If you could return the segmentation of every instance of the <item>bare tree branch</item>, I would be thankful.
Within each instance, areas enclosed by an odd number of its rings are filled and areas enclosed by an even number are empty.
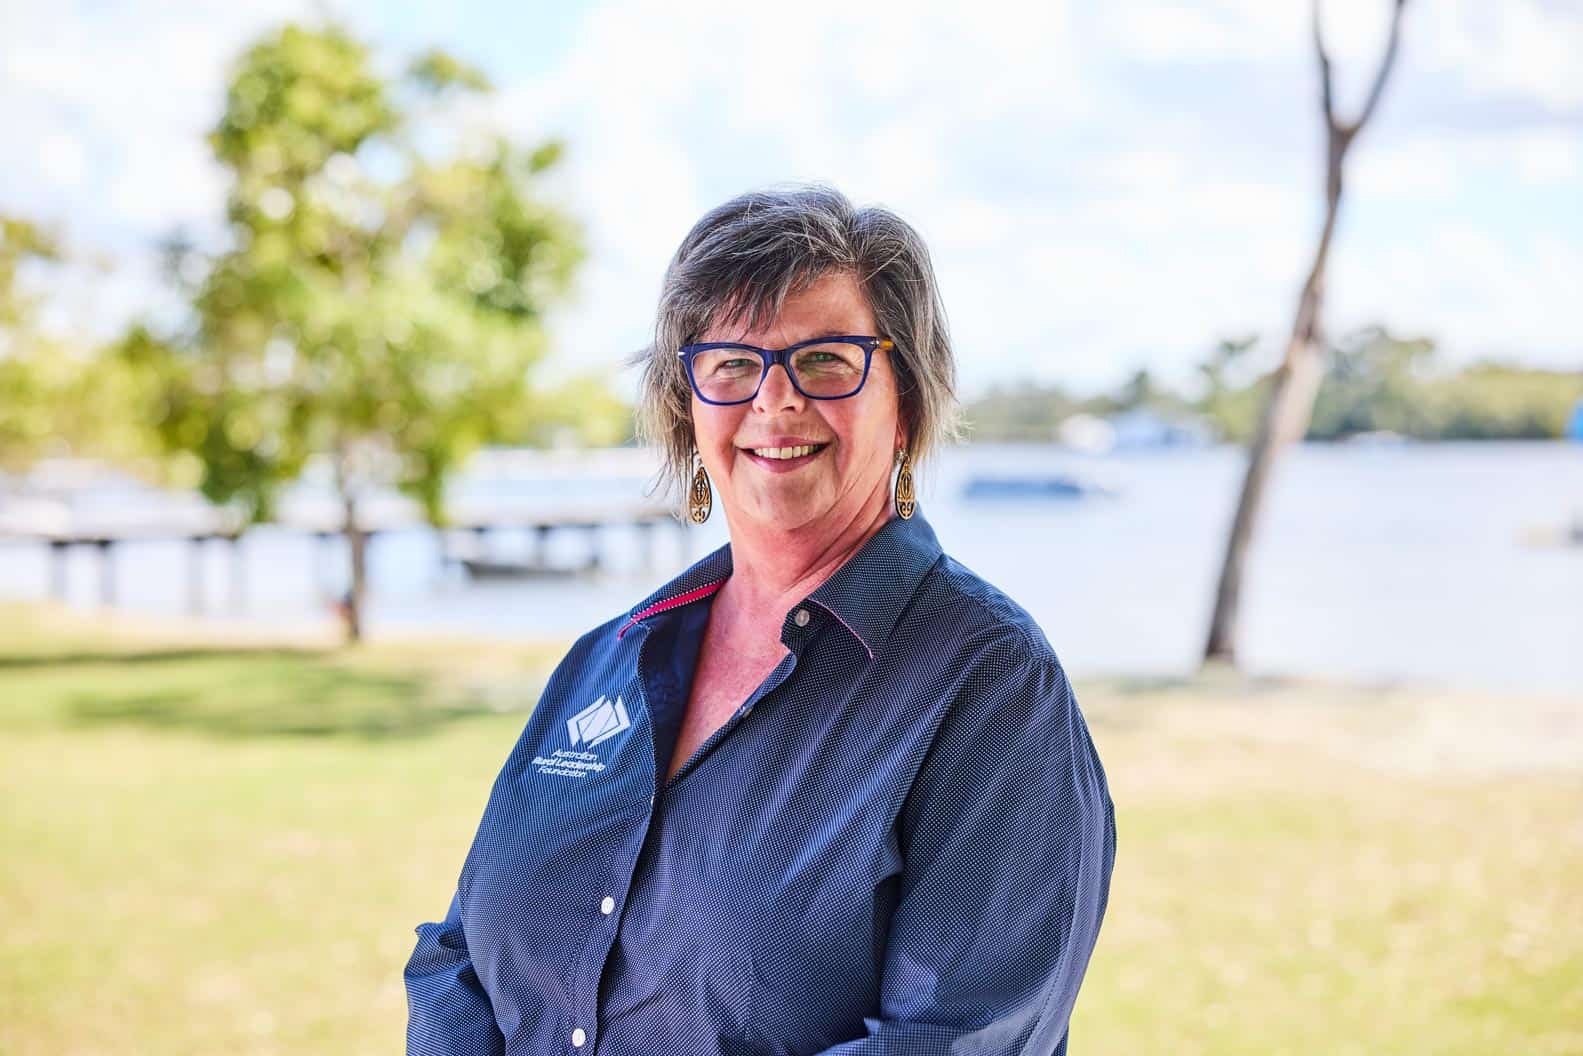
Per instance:
[[[1235,636],[1244,570],[1263,496],[1282,446],[1303,439],[1324,372],[1322,311],[1328,255],[1341,203],[1345,159],[1353,137],[1370,117],[1378,101],[1397,52],[1401,15],[1406,0],[1394,0],[1390,37],[1382,61],[1361,116],[1351,124],[1338,121],[1335,113],[1331,58],[1325,50],[1319,10],[1320,0],[1311,0],[1313,40],[1318,59],[1326,132],[1326,201],[1324,221],[1282,363],[1271,376],[1265,403],[1254,435],[1249,444],[1249,457],[1221,568],[1204,660],[1235,663]]]
[[[1337,126],[1333,102],[1332,77],[1332,66],[1324,44],[1320,19],[1320,0],[1315,0],[1311,5],[1311,17],[1313,40],[1320,68],[1323,110],[1328,126],[1334,130]]]
[[[1384,85],[1393,66],[1398,47],[1402,14],[1406,0],[1396,0],[1392,15],[1392,19],[1387,46],[1375,79],[1362,112],[1356,121],[1347,129],[1349,136],[1354,135],[1368,120],[1380,99]]]

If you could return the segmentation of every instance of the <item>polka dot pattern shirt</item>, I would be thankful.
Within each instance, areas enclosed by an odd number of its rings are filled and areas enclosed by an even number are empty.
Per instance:
[[[713,595],[733,570],[729,543],[707,556],[635,607],[581,637],[557,667],[494,785],[444,920],[422,924],[404,975],[409,999],[408,1056],[507,1054],[905,1056],[1065,1054],[1070,1014],[1106,909],[1116,841],[1114,810],[1103,769],[1065,672],[1041,630],[1020,606],[944,553],[923,514],[888,521],[845,565],[783,616],[781,638],[789,653],[739,709],[666,781]]]

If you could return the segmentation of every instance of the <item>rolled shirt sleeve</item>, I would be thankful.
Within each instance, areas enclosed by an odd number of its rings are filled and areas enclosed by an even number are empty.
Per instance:
[[[407,1056],[504,1056],[504,1038],[497,1025],[489,999],[473,968],[460,915],[460,896],[454,896],[443,922],[421,924],[415,929],[419,939],[404,971],[409,1008]]]
[[[1020,639],[987,648],[946,719],[915,781],[900,819],[906,865],[884,957],[879,1018],[865,1017],[867,1036],[828,1047],[820,1056],[1031,1056],[1063,1053],[1074,1002],[1098,935],[1108,896],[1116,843],[1114,809],[1103,770],[1069,682],[1054,653]]]

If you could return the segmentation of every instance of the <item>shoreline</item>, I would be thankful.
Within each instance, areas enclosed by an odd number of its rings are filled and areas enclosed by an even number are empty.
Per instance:
[[[1583,772],[1583,693],[1463,688],[1399,680],[1339,680],[1300,675],[1242,672],[1222,664],[1179,675],[1109,673],[1070,677],[1081,709],[1097,735],[1129,736],[1140,729],[1171,743],[1281,748],[1404,774],[1483,776]],[[210,621],[103,610],[88,613],[55,602],[0,602],[0,627],[12,643],[10,651],[68,664],[91,650],[133,656],[147,650],[294,650],[321,654],[329,664],[424,674],[448,683],[461,678],[472,684],[502,679],[519,685],[525,672],[547,676],[572,639],[423,633],[378,635],[354,646],[343,645],[339,624],[330,618],[291,631],[257,621]]]

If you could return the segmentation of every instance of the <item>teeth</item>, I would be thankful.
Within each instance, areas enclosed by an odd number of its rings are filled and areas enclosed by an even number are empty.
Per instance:
[[[776,459],[789,459],[803,456],[812,453],[819,445],[806,445],[794,447],[783,447],[750,449],[761,457]]]

